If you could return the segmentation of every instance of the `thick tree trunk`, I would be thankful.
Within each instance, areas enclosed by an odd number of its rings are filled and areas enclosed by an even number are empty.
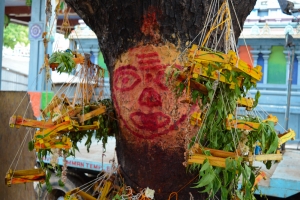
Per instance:
[[[117,136],[117,156],[127,184],[138,190],[147,187],[155,190],[155,199],[167,199],[171,192],[179,192],[179,199],[188,199],[190,189],[196,200],[201,198],[195,190],[191,190],[191,183],[186,186],[195,176],[188,173],[182,164],[184,160],[183,154],[187,145],[185,139],[191,137],[195,130],[188,125],[188,115],[196,108],[180,104],[165,84],[164,73],[166,66],[174,63],[182,65],[176,58],[196,36],[202,28],[211,0],[193,0],[189,1],[179,0],[95,0],[80,1],[76,0],[65,0],[73,8],[85,22],[96,34],[107,65],[110,72],[112,95],[120,124],[120,132]],[[228,0],[235,6],[235,12],[231,12],[234,26],[234,32],[237,39],[241,31],[234,14],[238,15],[238,22],[242,28],[244,21],[255,5],[256,0]]]

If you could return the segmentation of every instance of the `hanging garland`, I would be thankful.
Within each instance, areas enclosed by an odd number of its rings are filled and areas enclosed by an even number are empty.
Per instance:
[[[214,197],[219,191],[221,195],[221,199],[232,199],[236,198],[243,199],[255,199],[254,192],[257,187],[255,184],[255,179],[260,173],[258,168],[253,166],[251,162],[245,158],[253,152],[256,145],[260,144],[262,150],[262,154],[272,154],[277,151],[278,143],[278,137],[274,127],[274,122],[268,121],[263,123],[261,118],[250,116],[243,116],[238,119],[247,122],[261,123],[258,128],[252,128],[251,131],[247,130],[228,128],[228,116],[234,113],[237,107],[237,101],[242,97],[246,97],[247,92],[251,89],[256,87],[256,82],[251,80],[250,76],[243,72],[224,70],[220,72],[219,76],[224,76],[226,80],[229,84],[213,79],[213,74],[217,72],[209,63],[207,72],[208,77],[199,76],[195,78],[178,81],[178,77],[189,77],[188,73],[190,72],[191,68],[185,68],[185,71],[174,67],[169,72],[167,76],[168,84],[172,86],[177,97],[185,95],[191,98],[191,103],[198,103],[201,111],[201,125],[197,134],[191,140],[185,156],[188,157],[190,153],[195,153],[197,145],[205,156],[213,156],[211,152],[214,149],[237,154],[234,158],[228,156],[225,160],[224,167],[212,166],[207,158],[202,164],[194,163],[187,166],[190,171],[199,171],[199,180],[194,187],[202,190],[199,192],[204,192],[208,193],[209,197]],[[196,84],[202,84],[207,90],[207,94],[197,89],[191,89],[188,84],[191,80]],[[255,96],[253,108],[257,105],[260,94],[258,90]],[[272,163],[270,160],[265,162],[267,169],[271,167]],[[217,66],[221,66],[223,64],[211,61]],[[241,189],[237,186],[241,177]],[[233,83],[234,88],[230,87]]]

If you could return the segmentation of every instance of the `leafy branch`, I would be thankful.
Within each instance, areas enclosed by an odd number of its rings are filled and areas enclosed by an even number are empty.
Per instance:
[[[167,75],[167,83],[173,87],[174,92],[177,97],[184,95],[191,96],[192,103],[198,103],[202,114],[202,123],[198,133],[190,140],[189,149],[197,143],[202,147],[230,152],[242,152],[242,155],[232,158],[226,158],[225,168],[210,165],[208,158],[201,164],[194,163],[189,166],[189,171],[199,171],[199,180],[195,184],[194,188],[199,188],[201,192],[207,193],[210,197],[214,197],[220,190],[221,198],[225,200],[235,198],[244,199],[255,199],[253,194],[256,187],[254,184],[255,178],[258,173],[258,169],[250,164],[243,156],[248,156],[249,152],[254,152],[255,146],[259,143],[261,146],[263,154],[271,154],[276,152],[278,145],[278,137],[273,122],[263,122],[259,117],[247,116],[237,118],[246,122],[254,122],[260,124],[258,128],[252,128],[250,132],[240,129],[228,130],[226,122],[229,115],[235,112],[237,105],[237,100],[245,96],[251,88],[256,87],[256,82],[252,80],[251,76],[241,71],[231,71],[223,68],[218,74],[225,78],[225,82],[218,81],[213,78],[216,68],[212,67],[212,63],[219,69],[221,64],[211,61],[207,66],[206,73],[208,77],[200,76],[190,79],[205,86],[207,90],[207,95],[196,89],[192,88],[188,88],[189,84],[187,84],[188,80],[178,81],[177,77],[182,73],[189,73],[189,68],[187,67],[182,71],[175,68]],[[253,108],[256,107],[260,96],[260,92],[256,92]],[[210,150],[203,150],[204,155],[211,156]],[[271,167],[272,161],[265,162],[267,168]],[[239,179],[241,182],[241,188],[238,188]]]

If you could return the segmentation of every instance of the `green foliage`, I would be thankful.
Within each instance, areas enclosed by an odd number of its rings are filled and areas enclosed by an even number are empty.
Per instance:
[[[59,64],[57,68],[57,72],[61,73],[60,74],[63,72],[65,72],[69,74],[75,69],[76,65],[74,59],[73,61],[74,55],[71,53],[73,52],[57,51],[59,52],[55,52],[50,56],[49,63],[49,64],[56,63],[58,63]]]
[[[121,200],[121,196],[118,194],[116,194],[113,198],[112,200]]]
[[[67,157],[71,155],[75,156],[75,150],[79,150],[77,144],[84,139],[86,139],[85,145],[88,151],[92,143],[93,135],[97,140],[97,142],[102,141],[104,149],[107,142],[108,136],[114,136],[117,132],[118,128],[114,110],[112,100],[108,99],[97,101],[96,105],[102,105],[106,107],[106,111],[104,114],[97,116],[85,121],[84,125],[92,125],[96,121],[100,123],[99,129],[95,130],[77,131],[72,131],[66,134],[71,139],[72,143],[72,148],[68,151],[63,150],[62,154],[67,156]],[[52,154],[51,149],[40,149],[37,153],[37,155],[41,168],[46,171],[46,179],[45,181],[47,190],[50,192],[52,189],[51,183],[50,185],[51,170],[55,170],[56,176],[61,177],[62,171],[60,166],[52,167],[52,165],[46,165],[43,160],[43,158]],[[92,104],[84,107],[84,108],[81,114],[85,113],[90,112]],[[28,144],[29,149],[34,149],[34,141],[30,141]],[[63,183],[60,178],[58,183],[62,188],[64,185]]]
[[[52,191],[52,186],[50,182],[51,174],[52,174],[49,168],[46,168],[46,177],[45,182],[47,191],[50,192]]]
[[[205,85],[208,91],[208,95],[201,94],[199,91],[190,89],[191,100],[195,103],[200,102],[200,109],[205,116],[204,121],[197,134],[189,145],[189,149],[196,143],[209,148],[233,152],[240,150],[239,141],[253,153],[255,146],[258,142],[261,145],[263,154],[271,154],[276,152],[278,145],[278,137],[273,122],[263,122],[258,117],[248,116],[244,116],[237,118],[248,122],[255,122],[260,123],[260,126],[250,132],[238,129],[234,130],[228,130],[226,126],[226,120],[229,114],[233,114],[236,109],[238,99],[245,97],[247,93],[251,88],[256,87],[255,81],[251,80],[251,76],[243,72],[235,71],[231,71],[224,69],[218,73],[223,76],[227,82],[231,82],[232,84],[221,82],[209,77],[213,77],[216,72],[215,70],[220,67],[220,63],[208,64],[207,74],[209,78],[200,76],[192,80]],[[226,158],[226,168],[217,167],[210,165],[209,161],[205,160],[203,164],[195,164],[189,165],[189,170],[199,172],[199,180],[195,184],[194,188],[199,188],[200,192],[205,192],[212,198],[219,192],[223,200],[231,199],[234,197],[239,197],[239,199],[255,199],[254,195],[253,197],[255,176],[258,174],[258,170],[247,162],[242,157],[238,157],[238,159]],[[188,91],[186,82],[181,82],[175,86],[174,90],[175,94],[179,97]],[[258,91],[255,96],[254,107],[258,104],[258,100],[261,94]],[[267,168],[271,167],[271,160],[265,163]],[[210,155],[210,151],[204,151],[204,155]],[[174,75],[182,72],[175,69]],[[241,179],[241,188],[238,188],[238,183]]]
[[[89,120],[85,121],[84,125],[90,125],[97,121],[99,122],[99,129],[95,130],[78,131],[74,132],[70,132],[69,135],[73,145],[73,152],[70,154],[74,155],[75,151],[75,150],[79,151],[77,144],[78,143],[82,141],[84,139],[86,139],[85,145],[87,148],[88,153],[89,149],[92,143],[92,138],[94,135],[97,140],[97,142],[102,141],[103,146],[105,150],[105,148],[107,141],[107,140],[109,136],[113,136],[117,133],[117,129],[118,129],[117,123],[113,106],[113,102],[109,99],[105,99],[100,101],[96,104],[100,104],[106,106],[106,113],[103,114],[92,118]],[[90,106],[85,106],[84,111],[82,111],[86,113],[90,111]]]
[[[6,28],[10,22],[10,18],[6,15],[4,15],[4,28]]]
[[[32,0],[26,0],[26,6],[31,6],[32,4]]]
[[[65,185],[61,179],[59,179],[58,183],[60,187],[64,187]]]
[[[9,23],[7,27],[4,30],[4,36],[3,45],[12,49],[14,49],[14,48],[18,43],[23,44],[26,46],[29,44],[28,33],[28,27],[26,26],[16,24],[12,23]]]

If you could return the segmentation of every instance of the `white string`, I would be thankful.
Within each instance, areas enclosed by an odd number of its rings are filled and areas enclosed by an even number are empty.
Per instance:
[[[15,160],[18,155],[21,148],[19,147],[16,154],[15,153],[15,157],[14,157],[12,162],[11,163],[7,172],[9,171],[9,170],[12,166]],[[23,146],[21,145],[25,142],[23,141],[27,139],[25,138],[27,134],[26,134],[20,146]]]
[[[214,17],[209,17],[209,15],[207,15],[206,21],[204,21],[208,23],[204,23],[204,24],[203,28],[199,32],[189,44],[176,58],[175,61],[170,65],[173,66],[176,62],[176,61],[181,59],[190,48],[195,40],[199,37],[198,47],[204,38],[205,34],[205,30],[207,30],[208,25],[209,27],[209,22],[212,22]],[[209,10],[209,11],[207,12],[212,13],[211,11],[214,4],[217,0],[213,1],[212,1],[210,5]],[[194,57],[197,51],[197,48],[194,52]]]
[[[28,93],[25,93],[25,94],[21,100],[17,107],[12,115],[15,115],[16,112],[25,98],[27,94],[28,96]]]
[[[230,132],[232,136],[234,145],[236,150],[237,150],[238,146],[238,144],[237,144],[240,139],[238,136],[237,131],[238,130],[234,129],[234,134],[232,128],[231,127]],[[221,86],[220,88],[221,98],[222,98],[224,105],[225,103],[224,109],[226,114],[227,113],[228,113],[226,108],[227,106],[225,105],[229,105],[228,106],[228,108],[230,108],[229,101],[227,97],[226,99],[227,101],[225,102],[223,93],[222,88]],[[229,113],[233,113],[234,112],[230,109],[229,109]],[[236,154],[238,154],[237,151],[236,152],[235,150]]]
[[[100,188],[105,180],[109,180],[112,175],[116,173],[118,168],[113,166],[111,170],[109,172],[105,172],[104,174],[86,183],[79,187],[79,188],[83,188],[77,191],[77,192],[72,194],[71,196],[78,194],[81,191],[87,191],[91,189],[98,181],[100,181],[97,188],[94,190],[92,195],[94,196],[95,194]],[[99,194],[98,199],[100,198],[102,194]]]
[[[214,99],[215,94],[219,81],[218,79],[214,81],[213,84],[213,92],[212,99],[210,101],[209,105],[208,105],[206,110],[207,110],[204,117],[203,122],[203,124],[205,124],[207,119],[208,114],[212,103]],[[204,126],[201,126],[200,129],[197,134],[195,138],[195,141],[199,143],[200,145],[200,140],[202,137],[203,132],[204,128],[201,128]],[[218,73],[220,73],[219,71]]]
[[[241,26],[239,22],[239,17],[238,19],[237,14],[233,3],[232,0],[230,0],[232,6],[236,19],[237,23],[241,33],[242,37],[244,41],[244,43],[246,47],[247,52],[249,57],[250,58],[251,58],[250,54],[245,38],[243,34]],[[253,64],[252,59],[250,59],[251,64],[253,67]],[[239,52],[237,50],[237,48],[235,52]],[[233,28],[232,24],[232,20],[231,23],[231,25]],[[237,56],[239,57],[238,53]],[[228,2],[228,0],[227,0],[227,4]],[[234,40],[236,39],[234,38],[233,38]]]
[[[9,172],[9,168],[10,170],[12,166],[14,162],[14,161],[18,155],[18,159],[17,160],[14,168],[13,171],[11,178],[11,180],[12,180],[16,169],[18,165],[19,159],[20,161],[21,154],[22,154],[25,143],[25,141],[26,141],[29,134],[29,130],[28,130],[19,148],[18,149],[18,150],[11,164],[8,169],[7,173]]]
[[[214,13],[215,13],[217,13],[212,11],[214,7],[215,9],[217,0],[214,1],[212,1],[210,5],[206,19],[204,23],[204,27],[201,35],[199,39],[198,46],[200,46],[200,45],[203,41],[205,37],[207,31],[207,27],[209,26],[211,22],[213,22],[214,17],[215,16],[217,15],[215,14],[216,15],[212,16],[210,16]]]

